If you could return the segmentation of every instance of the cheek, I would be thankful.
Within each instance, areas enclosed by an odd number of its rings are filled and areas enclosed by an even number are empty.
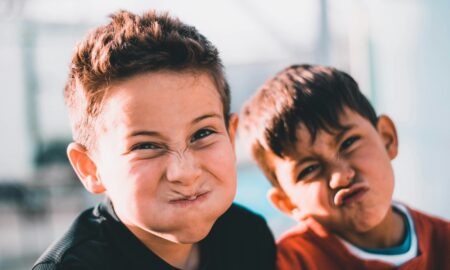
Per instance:
[[[373,190],[380,196],[391,199],[393,193],[394,187],[394,174],[391,162],[386,152],[381,151],[384,149],[378,149],[376,150],[371,150],[364,153],[355,157],[354,161],[361,176],[363,181],[367,181],[371,189]]]
[[[393,180],[393,171],[390,159],[386,152],[381,149],[368,149],[362,152],[353,158],[354,162],[357,166],[358,170],[367,175],[369,181],[378,182],[384,182]]]
[[[380,182],[375,183],[373,183],[378,185],[378,189],[381,190],[382,193],[385,198],[385,200],[390,202],[392,198],[394,190],[394,174],[393,169],[390,164],[387,164],[383,171],[385,172],[382,175],[380,172],[379,181]]]
[[[315,182],[310,184],[306,190],[307,194],[306,195],[310,204],[310,207],[313,208],[325,209],[329,208],[329,196],[330,196],[328,187],[327,186],[326,181],[317,181]]]
[[[160,173],[163,167],[161,162],[150,162],[147,160],[139,160],[129,161],[122,160],[122,163],[116,163],[109,171],[107,187],[107,194],[112,198],[117,200],[117,204],[121,200],[123,203],[140,201],[143,197],[148,198],[152,198],[151,194],[155,193],[158,187],[160,177]],[[141,195],[145,193],[145,197]]]
[[[161,189],[162,187],[160,179],[160,171],[162,171],[163,165],[158,162],[150,162],[147,160],[136,160],[123,167],[121,171],[114,175],[116,183],[113,190],[108,191],[108,194],[111,198],[117,209],[120,218],[129,221],[138,223],[142,221],[142,217],[152,216],[160,211],[159,209],[155,209],[159,206],[158,199],[160,194],[164,194]]]
[[[158,188],[162,178],[164,174],[165,162],[164,157],[153,159],[146,159],[133,161],[128,167],[125,175],[126,179],[124,179],[136,195],[139,195],[140,193],[147,194],[148,197],[152,197],[148,194],[153,194]]]
[[[234,151],[232,147],[231,143],[221,143],[213,146],[200,152],[198,156],[201,161],[202,166],[210,173],[214,175],[217,178],[222,181],[228,182],[234,185],[236,184],[236,160]]]
[[[159,158],[134,160],[128,162],[124,171],[130,177],[139,181],[143,181],[153,179],[160,179],[166,166],[166,162],[167,162],[165,157],[157,157]]]
[[[290,188],[295,192],[291,194],[291,198],[295,198],[294,200],[297,205],[302,208],[306,210],[306,208],[310,212],[316,212],[325,209],[329,208],[329,192],[327,187],[324,181],[314,181],[316,182],[309,183],[299,186]]]
[[[102,163],[98,168],[98,175],[106,188],[108,193],[114,192],[114,190],[119,189],[123,185],[123,181],[126,177],[128,169],[126,165],[120,160],[111,158],[107,159],[104,159]]]

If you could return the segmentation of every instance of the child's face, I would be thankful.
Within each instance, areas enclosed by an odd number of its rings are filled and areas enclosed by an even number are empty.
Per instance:
[[[273,189],[269,194],[270,199],[280,209],[298,219],[313,217],[322,224],[334,231],[342,234],[366,232],[378,225],[382,224],[390,207],[394,184],[394,178],[391,160],[397,155],[397,138],[394,123],[386,116],[380,117],[376,128],[367,120],[355,112],[346,108],[340,116],[340,123],[346,128],[342,130],[336,130],[331,134],[320,129],[314,142],[306,127],[301,124],[297,131],[298,140],[295,146],[285,159],[274,157],[271,161],[275,169],[276,175],[282,189]]]
[[[150,234],[173,242],[186,243],[197,242],[206,236],[216,219],[228,209],[235,195],[236,185],[236,176],[234,146],[234,137],[237,120],[235,116],[231,116],[229,133],[226,128],[222,104],[215,85],[209,76],[204,73],[195,73],[155,72],[137,76],[115,85],[107,95],[107,99],[100,117],[102,124],[97,139],[98,147],[94,157],[98,179],[113,202],[114,208],[121,221],[134,233],[146,237]]]

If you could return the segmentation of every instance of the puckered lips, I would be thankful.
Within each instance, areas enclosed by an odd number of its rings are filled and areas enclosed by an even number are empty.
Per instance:
[[[352,203],[361,201],[369,189],[369,188],[366,184],[362,183],[355,183],[348,187],[340,189],[335,195],[334,198],[334,204],[339,207],[348,205]]]
[[[195,193],[187,195],[179,195],[175,197],[170,199],[169,202],[172,205],[179,207],[187,207],[195,205],[200,203],[206,200],[210,193],[209,191],[200,191]]]

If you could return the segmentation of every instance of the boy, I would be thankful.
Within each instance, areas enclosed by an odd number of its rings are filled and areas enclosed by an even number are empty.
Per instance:
[[[69,110],[74,142],[69,145],[67,151],[70,162],[85,188],[92,193],[106,193],[107,201],[81,214],[67,233],[38,259],[33,269],[273,269],[275,261],[275,246],[271,232],[262,218],[241,207],[232,204],[236,188],[236,177],[234,144],[237,116],[230,113],[230,93],[216,48],[194,28],[168,16],[150,11],[140,16],[122,10],[111,16],[111,22],[94,30],[77,47],[72,59],[68,81],[65,90],[65,100]]]
[[[394,177],[391,161],[397,156],[398,142],[395,126],[387,115],[377,116],[373,108],[360,91],[355,81],[345,73],[329,67],[302,65],[288,67],[266,83],[244,107],[240,119],[242,130],[251,142],[251,148],[254,158],[273,186],[268,195],[272,203],[281,211],[299,221],[298,226],[281,237],[277,246],[277,268],[282,269],[450,269],[448,256],[450,239],[450,223],[424,214],[392,201]]]

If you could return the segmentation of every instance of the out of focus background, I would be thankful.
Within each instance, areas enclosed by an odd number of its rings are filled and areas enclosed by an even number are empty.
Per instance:
[[[371,1],[343,0],[339,1],[317,0],[218,0],[214,1],[190,0],[153,1],[131,0],[0,0],[0,262],[0,270],[28,269],[49,244],[61,235],[80,211],[102,199],[86,193],[72,171],[65,155],[65,149],[70,137],[67,113],[63,103],[62,91],[67,74],[69,61],[75,44],[94,26],[107,22],[107,16],[120,8],[140,13],[149,8],[167,11],[189,24],[194,25],[218,47],[225,65],[233,96],[232,109],[238,112],[242,104],[268,77],[288,65],[295,63],[310,63],[332,65],[348,72],[356,79],[379,113],[389,114],[397,124],[400,141],[400,153],[394,164],[396,175],[395,199],[406,202],[411,206],[446,219],[450,219],[450,175],[446,169],[450,167],[450,104],[450,0],[387,0]],[[251,161],[248,154],[238,140],[238,190],[237,201],[264,215],[276,236],[293,224],[291,220],[278,213],[265,198],[269,184]]]

